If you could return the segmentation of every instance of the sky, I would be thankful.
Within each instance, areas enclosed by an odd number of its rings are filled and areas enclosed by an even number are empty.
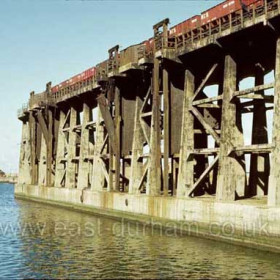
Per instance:
[[[38,93],[44,91],[47,82],[51,80],[54,85],[106,59],[108,55],[108,49],[117,44],[124,48],[149,38],[153,35],[152,25],[169,16],[172,26],[214,5],[221,1],[93,1],[73,1],[53,0],[39,1],[1,0],[0,13],[0,148],[0,168],[7,172],[17,172],[18,168],[21,136],[21,123],[17,118],[17,110],[28,101],[29,93],[33,90]]]
[[[35,1],[7,0],[1,0],[0,13],[0,137],[0,168],[7,172],[17,172],[18,168],[21,136],[21,123],[17,118],[17,110],[28,101],[29,93],[33,90],[38,93],[44,91],[46,83],[50,81],[54,85],[70,77],[87,69],[108,58],[108,49],[118,44],[124,48],[150,38],[153,34],[152,26],[168,16],[172,26],[215,5],[221,1],[194,0],[168,1],[94,1],[39,0]]]

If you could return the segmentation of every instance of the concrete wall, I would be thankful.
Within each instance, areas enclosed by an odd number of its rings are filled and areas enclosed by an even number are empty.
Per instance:
[[[275,250],[280,250],[280,241],[278,237],[280,233],[280,208],[267,207],[265,202],[261,200],[251,200],[245,204],[241,201],[237,201],[228,203],[222,202],[218,202],[211,198],[197,199],[191,199],[170,197],[139,195],[134,195],[102,191],[85,191],[78,189],[61,188],[25,185],[17,185],[15,188],[16,197],[23,198],[33,199],[50,203],[67,205],[72,208],[76,206],[95,209],[100,213],[113,210],[121,218],[128,214],[132,214],[130,219],[133,220],[139,217],[145,217],[145,219],[154,219],[158,221],[168,221],[192,223],[194,226],[197,222],[199,232],[211,237],[224,239],[225,237],[232,242],[237,241],[246,244],[259,244],[256,246],[265,247]]]

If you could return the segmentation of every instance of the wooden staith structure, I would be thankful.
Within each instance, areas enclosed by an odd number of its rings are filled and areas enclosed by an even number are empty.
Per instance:
[[[231,201],[242,198],[268,196],[268,205],[280,206],[280,28],[280,1],[265,1],[263,9],[253,10],[245,16],[241,15],[238,21],[231,16],[225,26],[220,20],[219,29],[207,29],[207,33],[197,32],[189,37],[180,36],[169,39],[168,18],[154,26],[153,50],[148,52],[143,44],[135,45],[119,52],[119,46],[109,49],[109,59],[97,65],[95,73],[91,79],[62,89],[54,93],[49,82],[44,92],[39,94],[31,93],[29,103],[20,110],[18,116],[23,125],[21,146],[19,184],[38,185],[49,187],[87,189],[94,191],[125,192],[134,195],[193,197],[210,195],[221,201]],[[252,114],[252,144],[245,147],[241,120],[244,114]],[[255,87],[239,91],[239,82],[246,77],[255,77]],[[267,123],[267,113],[273,109],[273,131],[272,143],[268,142]],[[211,98],[203,90],[210,85],[216,85],[217,91]],[[274,70],[275,80],[271,83],[264,83],[264,75]],[[250,171],[246,172],[245,154],[250,154]],[[274,95],[268,95],[266,90],[274,88]],[[214,139],[214,147],[210,147],[210,138]]]

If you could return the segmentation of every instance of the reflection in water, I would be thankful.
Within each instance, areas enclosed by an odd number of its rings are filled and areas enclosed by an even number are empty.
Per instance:
[[[1,217],[0,228],[0,274],[2,279],[29,278],[124,278],[213,278],[226,279],[251,278],[278,278],[280,270],[279,255],[244,248],[188,236],[169,237],[161,234],[161,232],[113,220],[94,216],[26,201],[14,200],[13,195],[13,186],[4,183],[0,188],[0,213]]]

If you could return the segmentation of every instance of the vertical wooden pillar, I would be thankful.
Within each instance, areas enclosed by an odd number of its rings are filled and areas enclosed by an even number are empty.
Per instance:
[[[239,146],[243,145],[242,140],[243,139],[242,134],[237,125],[236,108],[236,104],[232,100],[233,94],[236,90],[237,86],[237,65],[233,58],[229,54],[225,58],[224,82],[223,101],[222,110],[221,133],[220,147],[219,168],[218,174],[216,198],[221,201],[234,201],[236,194],[235,195],[236,190],[245,189],[245,171],[238,161],[233,155],[229,155],[233,147]]]
[[[56,164],[56,170],[55,183],[55,187],[61,187],[62,185],[63,176],[64,176],[66,171],[64,163],[61,161],[64,160],[65,154],[65,136],[63,131],[63,127],[65,123],[65,118],[66,118],[65,114],[61,109],[59,119],[58,144],[57,142]]]
[[[29,160],[30,157],[31,159],[31,147],[30,134],[29,121],[23,121],[22,126],[22,137],[20,151],[20,157],[19,170],[18,183],[21,184],[27,184],[27,185],[32,183],[31,178],[32,178],[31,167]]]
[[[164,68],[163,71],[163,87],[164,107],[164,168],[163,183],[164,195],[166,196],[168,195],[169,185],[169,166],[170,146],[170,108],[169,87],[169,79],[168,72],[166,68]]]
[[[272,151],[272,156],[271,171],[269,179],[268,198],[268,206],[280,206],[280,38],[277,39],[276,51],[275,74],[274,102],[274,111],[273,126],[272,139],[272,143],[274,147]]]
[[[42,137],[41,141],[40,154],[39,164],[38,173],[38,184],[42,186],[46,186],[47,169],[46,165],[47,157],[47,142],[45,137]]]
[[[92,181],[91,190],[93,190],[102,191],[104,187],[104,170],[101,169],[106,169],[105,164],[101,158],[102,151],[101,150],[103,145],[104,139],[104,127],[102,123],[102,118],[100,110],[98,105],[98,110],[96,124],[96,133],[94,149],[93,169],[92,176]]]
[[[89,153],[89,130],[87,126],[87,125],[90,120],[91,116],[90,117],[91,111],[88,104],[84,102],[83,107],[83,120],[81,134],[80,154],[79,161],[78,179],[77,188],[79,189],[83,189],[88,187],[89,183],[89,163],[88,159]]]
[[[47,111],[48,117],[48,133],[47,150],[47,159],[46,166],[47,170],[46,175],[46,185],[48,186],[52,186],[52,178],[53,160],[53,113],[51,109],[48,109],[48,113]]]
[[[38,172],[36,164],[36,122],[32,112],[30,112],[29,115],[29,122],[28,120],[29,125],[30,143],[31,152],[30,159],[30,166],[31,180],[31,184],[34,185],[36,184],[37,180],[37,176],[38,176],[37,172]]]
[[[189,154],[194,148],[194,118],[190,111],[192,104],[192,100],[194,93],[194,77],[192,73],[187,69],[185,72],[184,98],[183,108],[181,140],[180,148],[179,169],[177,191],[177,196],[180,197],[188,195],[188,190],[190,190],[193,184],[194,176],[194,161],[193,156]]]
[[[258,196],[262,196],[267,194],[268,181],[269,177],[269,154],[252,154],[251,157],[250,173],[249,184],[250,188],[249,191],[249,195],[252,196],[256,195]],[[266,108],[264,100],[255,100],[254,103],[253,121],[252,136],[252,144],[264,144],[268,143],[267,127],[266,114]],[[255,86],[264,85],[264,72],[260,67],[256,67]],[[263,94],[263,91],[258,93]]]
[[[73,130],[75,125],[77,124],[77,112],[76,108],[72,107],[71,106],[70,119],[70,126],[69,135],[68,150],[67,161],[66,180],[65,187],[68,188],[75,188],[76,186],[76,165],[74,161],[74,160],[76,153],[76,142],[77,136],[75,131]]]
[[[142,104],[140,97],[136,96],[135,114],[134,119],[134,127],[133,138],[132,151],[131,166],[131,170],[129,184],[129,192],[130,194],[134,194],[138,193],[137,185],[138,186],[139,186],[142,176],[143,169],[142,166],[143,165],[142,161],[138,160],[139,155],[141,155],[143,150],[143,146],[144,138],[143,132],[141,128],[140,119],[140,111]]]
[[[159,61],[156,57],[154,60],[153,79],[153,92],[152,111],[151,128],[150,151],[150,157],[148,173],[148,179],[146,191],[147,195],[159,195],[161,191],[161,139],[160,120],[161,116],[160,115],[160,107],[159,84]]]
[[[115,106],[115,116],[114,120],[115,126],[115,148],[116,146],[115,155],[115,159],[114,163],[115,171],[115,178],[114,191],[119,191],[120,189],[120,169],[121,149],[121,103],[120,90],[116,85],[115,90],[115,96],[114,100]]]

